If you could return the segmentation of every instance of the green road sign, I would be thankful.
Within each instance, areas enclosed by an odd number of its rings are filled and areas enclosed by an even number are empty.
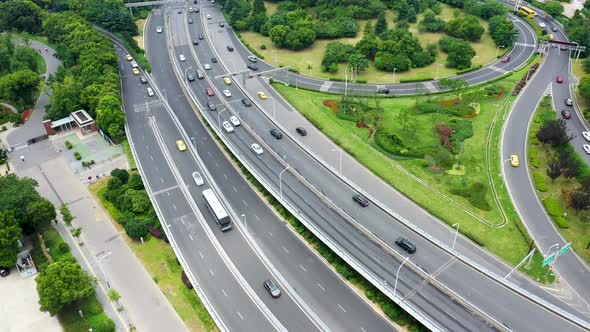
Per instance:
[[[558,251],[557,256],[560,256],[566,253],[571,247],[571,242],[566,244]]]
[[[546,257],[545,257],[542,263],[542,267],[545,267],[550,264],[555,260],[556,256],[556,254],[554,253],[550,255]]]

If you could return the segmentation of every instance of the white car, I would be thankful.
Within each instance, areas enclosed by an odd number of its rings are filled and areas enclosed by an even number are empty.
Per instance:
[[[585,144],[584,146],[583,144],[583,147],[584,151],[588,154],[590,154],[590,145]]]
[[[207,14],[207,19],[210,20],[212,18],[210,14]]]
[[[257,62],[257,58],[255,56],[251,55],[248,56],[248,60],[250,60],[252,62]]]
[[[539,25],[539,27],[544,29],[545,27],[546,29],[546,24],[542,22],[540,22]]]
[[[584,131],[583,133],[582,131],[582,136],[588,141],[590,141],[590,132],[586,131]]]
[[[232,126],[240,126],[240,124],[241,124],[239,120],[236,116],[232,115],[230,118],[230,122],[234,125]]]
[[[224,91],[223,89],[223,93],[227,98],[228,96],[228,98],[232,96],[231,92],[229,90],[225,89]]]
[[[210,70],[211,68],[210,64],[206,63],[202,66],[206,69],[204,70]]]
[[[229,133],[234,132],[234,127],[227,121],[223,121],[222,125],[226,132]]]
[[[198,172],[194,172],[193,171],[192,176],[197,186],[200,186],[204,184],[204,181],[200,173]]]
[[[152,88],[151,87],[147,87],[147,92],[149,97],[154,96],[154,93]]]
[[[130,63],[132,67],[133,68],[137,68],[139,67],[136,61],[132,60],[134,61],[131,61]]]
[[[186,59],[184,55],[182,54],[180,54],[179,57],[180,61],[184,62]]]
[[[251,146],[252,150],[258,155],[259,155],[263,154],[263,150],[257,143],[253,143]]]
[[[156,28],[157,33],[161,33],[162,31],[162,27],[161,26],[157,26],[157,30]]]

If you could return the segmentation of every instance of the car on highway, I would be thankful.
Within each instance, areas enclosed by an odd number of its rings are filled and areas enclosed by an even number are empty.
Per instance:
[[[204,77],[203,72],[199,69],[197,69],[196,74],[198,79],[203,79]]]
[[[157,26],[156,31],[157,33],[161,33],[162,31],[162,27],[161,26]]]
[[[571,114],[568,110],[563,110],[562,109],[561,114],[564,119],[570,119],[572,115]]]
[[[277,285],[271,280],[270,279],[265,281],[264,280],[263,286],[264,284],[264,287],[269,293],[273,298],[277,298],[281,296],[281,292]]]
[[[147,87],[147,92],[149,97],[150,95],[150,97],[154,96],[154,92],[152,88],[151,87]]]
[[[180,14],[182,14],[182,9],[178,9],[177,13]]]
[[[204,184],[204,181],[200,173],[198,172],[193,172],[192,175],[194,181],[197,186],[200,186]]]
[[[136,61],[131,61],[130,63],[133,69],[134,68],[139,68],[139,66]]]
[[[211,59],[212,63],[217,63],[218,62],[216,58],[217,57],[212,57]]]
[[[176,143],[177,146],[180,151],[184,151],[186,150],[186,146],[183,140],[177,140]]]
[[[584,138],[585,139],[588,141],[590,141],[590,132],[588,131],[584,131],[583,130],[582,135]]]
[[[219,22],[219,26],[221,27],[225,27],[225,26],[224,22]]]
[[[179,55],[179,60],[182,62],[184,62],[186,59],[184,55],[182,54]]]
[[[214,92],[212,88],[208,87],[205,91],[207,96],[214,96]]]
[[[359,194],[355,194],[352,196],[352,200],[358,204],[363,207],[367,207],[369,205],[369,201],[366,198]]]
[[[377,91],[378,94],[388,94],[390,93],[390,89],[388,88],[378,88]]]
[[[302,127],[297,127],[296,130],[297,133],[302,136],[306,136],[307,134],[306,130]]]
[[[197,7],[195,10],[196,13],[199,13],[200,11],[199,7],[198,9]]]
[[[192,24],[193,23],[193,19],[191,18],[188,19],[188,24]]]
[[[546,24],[542,22],[539,22],[538,24],[541,29],[542,27],[542,29],[546,28]]]
[[[212,19],[212,16],[210,14],[206,14],[208,15],[206,16],[208,20]]]
[[[230,117],[230,122],[231,122],[233,126],[240,126],[241,124],[241,123],[237,117],[233,115],[231,116]]]
[[[416,252],[416,247],[413,243],[408,240],[404,238],[401,237],[396,240],[395,241],[396,246],[397,245],[405,251],[410,254],[412,254]]]
[[[227,89],[224,89],[223,92],[224,95],[229,98],[230,97],[232,96],[231,91]]]
[[[146,77],[144,76],[140,76],[140,81],[142,84],[146,84],[148,82]]]
[[[265,94],[264,92],[260,91],[257,94],[262,100],[266,100],[268,98]]]
[[[253,104],[251,102],[250,100],[246,98],[242,98],[241,101],[244,106],[249,107]]]
[[[259,60],[255,57],[257,56],[251,55],[250,55],[246,58],[248,58],[248,60],[254,63],[255,63]]]
[[[203,65],[203,66],[205,70],[210,70],[211,68],[210,64],[206,63]]]
[[[588,154],[590,154],[590,145],[584,144],[583,147],[584,151]]]
[[[557,32],[558,30],[559,29],[555,26],[554,26],[550,29],[554,32]]]
[[[204,38],[204,36],[200,34],[199,33],[198,38],[199,40],[203,40]]]
[[[133,60],[133,57],[129,54],[126,55],[126,60],[131,61]]]
[[[227,121],[223,121],[222,125],[225,130],[227,133],[231,133],[234,132],[234,127]]]
[[[519,159],[517,155],[512,155],[511,154],[510,159],[511,166],[516,167],[520,166],[519,165]]]
[[[188,81],[192,81],[191,82],[195,80],[195,77],[193,73],[189,72],[187,72],[187,77]]]
[[[138,68],[134,68],[133,67],[132,72],[134,75],[139,75],[140,72]]]
[[[263,150],[257,143],[253,143],[252,145],[251,143],[251,147],[254,152],[258,155],[259,155],[263,154]]]
[[[192,13],[194,11],[192,7],[189,7],[189,13]]]
[[[253,64],[249,64],[248,63],[247,68],[253,71],[257,71],[258,70],[258,66]]]
[[[210,111],[216,111],[217,109],[215,105],[216,104],[214,104],[211,102],[207,102],[207,107],[208,107]]]
[[[224,79],[223,80],[226,85],[230,85],[232,84],[232,80],[228,77],[224,77]]]
[[[193,45],[198,45],[199,43],[197,39],[193,39],[192,42]]]
[[[573,106],[573,100],[570,98],[566,98],[564,101],[567,107],[568,106]]]
[[[270,134],[276,139],[277,139],[277,140],[282,138],[283,136],[282,134],[278,129],[274,128],[270,130]]]
[[[561,84],[562,82],[563,84],[563,76],[559,75],[556,77],[556,82]]]
[[[229,45],[226,47],[228,51],[232,52],[234,50],[233,46]]]
[[[501,61],[501,62],[506,63],[510,61],[510,56],[504,56]]]

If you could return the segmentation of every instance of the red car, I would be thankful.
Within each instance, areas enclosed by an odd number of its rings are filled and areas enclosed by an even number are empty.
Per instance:
[[[208,87],[207,89],[206,87],[206,92],[207,96],[213,96],[214,94],[214,90],[213,92],[212,88]]]
[[[570,119],[572,115],[571,114],[570,112],[566,110],[562,110],[561,113],[563,117],[563,118],[568,119]]]
[[[501,61],[501,62],[506,63],[510,61],[510,56],[504,56]]]
[[[560,74],[558,77],[557,75],[556,82],[559,83],[563,83],[563,78]]]

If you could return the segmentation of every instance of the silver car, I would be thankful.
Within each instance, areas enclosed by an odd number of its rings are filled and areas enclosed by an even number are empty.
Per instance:
[[[264,284],[264,287],[270,294],[273,298],[277,298],[281,296],[281,292],[277,285],[271,280],[270,279],[265,281],[264,280],[263,286]]]
[[[239,120],[236,116],[232,115],[230,118],[230,122],[234,125],[232,126],[240,126],[240,124],[241,124]]]
[[[253,143],[252,145],[251,143],[251,147],[254,152],[258,155],[259,155],[263,154],[263,150],[257,143]]]
[[[234,132],[234,127],[227,121],[223,121],[222,125],[225,130],[227,133],[231,133]]]

